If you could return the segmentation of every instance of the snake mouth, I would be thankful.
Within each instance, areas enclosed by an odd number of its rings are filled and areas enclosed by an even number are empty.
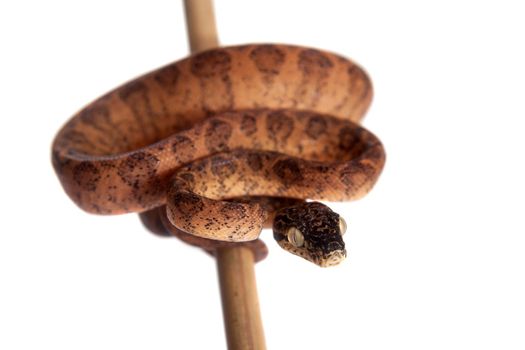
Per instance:
[[[316,252],[312,252],[304,248],[299,248],[295,247],[287,241],[283,240],[277,240],[278,244],[285,250],[291,253],[301,257],[321,267],[328,267],[335,266],[341,263],[347,256],[345,248],[342,249],[334,250],[327,254],[324,254],[318,251]]]
[[[319,266],[324,267],[328,267],[335,266],[342,262],[346,257],[346,250],[339,250],[331,252],[329,254],[321,258],[317,263]]]

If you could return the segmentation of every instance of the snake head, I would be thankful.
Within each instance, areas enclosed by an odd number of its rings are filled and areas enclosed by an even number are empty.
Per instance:
[[[295,206],[282,209],[276,213],[273,225],[274,238],[283,249],[308,260],[322,267],[334,266],[340,263],[346,256],[345,246],[342,236],[346,230],[346,224],[343,218],[322,203],[316,202],[308,202]]]

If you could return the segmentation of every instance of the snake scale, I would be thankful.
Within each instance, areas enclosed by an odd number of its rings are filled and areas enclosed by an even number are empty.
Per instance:
[[[331,53],[309,48],[285,45],[245,45],[213,49],[193,55],[128,82],[91,103],[71,118],[57,134],[52,147],[53,166],[67,194],[83,210],[96,214],[147,213],[157,212],[170,231],[182,231],[201,239],[231,242],[244,242],[256,240],[269,217],[273,220],[274,237],[280,246],[321,266],[336,265],[346,256],[342,235],[347,227],[343,219],[323,204],[304,200],[343,201],[358,199],[371,190],[385,163],[385,152],[378,138],[358,124],[369,106],[372,96],[372,86],[366,73],[350,60]]]

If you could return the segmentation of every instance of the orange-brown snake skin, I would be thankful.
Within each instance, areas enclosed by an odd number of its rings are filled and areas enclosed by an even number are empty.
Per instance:
[[[257,238],[270,212],[257,202],[230,200],[243,196],[283,197],[329,201],[344,201],[358,199],[371,189],[384,166],[385,152],[378,138],[357,124],[366,112],[372,97],[371,83],[365,72],[350,60],[328,52],[307,48],[283,45],[246,45],[214,49],[196,54],[131,81],[96,100],[72,117],[56,136],[52,149],[53,165],[63,187],[72,200],[85,211],[98,214],[115,214],[147,211],[167,204],[166,216],[176,228],[200,237],[233,242],[249,241]]]

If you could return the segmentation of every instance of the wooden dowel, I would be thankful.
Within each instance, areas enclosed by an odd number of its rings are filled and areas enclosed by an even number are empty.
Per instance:
[[[218,38],[212,0],[184,0],[186,21],[188,35],[191,53],[193,53],[219,46]]]
[[[266,349],[258,299],[254,267],[254,259],[253,252],[248,248],[240,245],[217,249],[216,256],[222,303],[224,323],[228,347],[231,350],[262,350]],[[213,0],[184,0],[189,44],[192,53],[219,46],[212,1]]]
[[[254,267],[254,259],[252,250],[246,247],[229,247],[217,249],[217,262],[220,285],[222,304],[228,348],[232,350],[257,350],[266,349],[258,299]]]

